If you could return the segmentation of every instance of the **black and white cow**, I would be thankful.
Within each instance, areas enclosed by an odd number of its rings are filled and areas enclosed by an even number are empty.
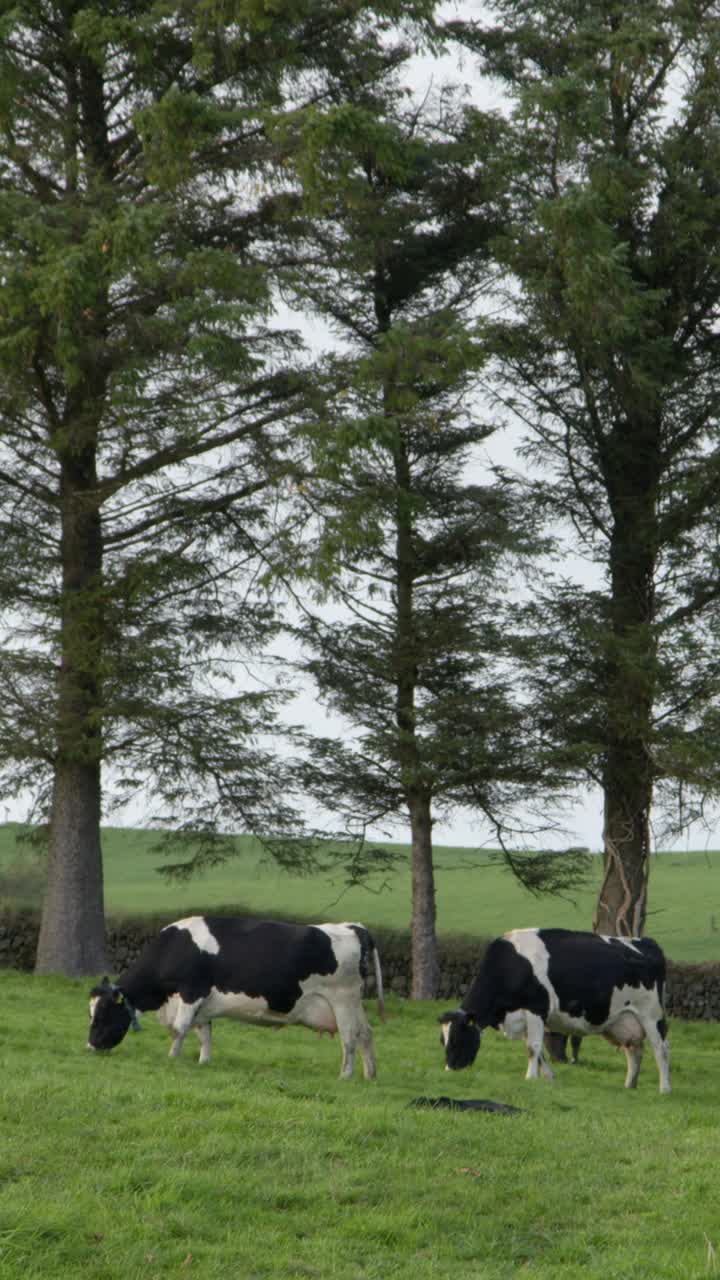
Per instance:
[[[219,916],[194,916],[171,923],[146,945],[135,963],[112,984],[106,978],[90,992],[90,1027],[88,1048],[107,1051],[118,1045],[132,1025],[138,1030],[137,1012],[154,1011],[173,1037],[170,1056],[177,1057],[191,1027],[200,1039],[200,1064],[209,1062],[212,1020],[223,1016],[262,1026],[300,1025],[331,1034],[339,1033],[343,1051],[341,1079],[352,1077],[356,1048],[361,1053],[365,1078],[372,1079],[376,1073],[372,1033],[362,1003],[363,982],[372,961],[376,978],[380,1013],[384,1017],[382,977],[377,949],[368,931],[359,923],[304,925]]]
[[[649,938],[621,938],[560,929],[518,929],[507,933],[489,943],[478,974],[458,1010],[443,1014],[440,1019],[448,1069],[460,1069],[470,1065],[476,1057],[483,1028],[504,1029],[512,1038],[525,1037],[529,1059],[526,1079],[536,1078],[540,1072],[552,1080],[553,1074],[543,1055],[544,1030],[565,1034],[601,1034],[625,1051],[627,1061],[626,1088],[636,1086],[645,1039],[650,1040],[659,1072],[660,1092],[670,1092],[669,1053],[664,1005],[665,959],[659,945]]]

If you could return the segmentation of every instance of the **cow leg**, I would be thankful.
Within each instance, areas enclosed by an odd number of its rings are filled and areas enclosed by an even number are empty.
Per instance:
[[[528,1058],[528,1066],[525,1079],[537,1079],[540,1071],[547,1079],[554,1080],[554,1074],[545,1060],[543,1052],[544,1036],[544,1026],[542,1018],[527,1011],[526,1020],[527,1024],[526,1043]]]
[[[376,1065],[374,1056],[372,1031],[368,1023],[363,1007],[359,1002],[346,1005],[334,1005],[333,1010],[342,1045],[343,1056],[340,1074],[340,1079],[349,1079],[353,1076],[356,1049],[359,1047],[363,1062],[364,1075],[366,1079],[374,1079],[376,1074]]]
[[[660,1082],[658,1090],[662,1093],[670,1093],[671,1089],[669,1063],[670,1059],[670,1050],[668,1041],[666,1037],[666,1024],[664,1018],[657,1022],[647,1019],[640,1019],[647,1037],[652,1047],[658,1069]]]
[[[169,1053],[170,1058],[177,1058],[181,1051],[186,1036],[193,1024],[197,1013],[202,1001],[189,1004],[178,998],[171,1021],[167,1027],[174,1037]]]
[[[544,1054],[545,1053],[541,1053],[539,1063],[541,1073],[546,1079],[553,1081],[555,1077],[553,1071],[550,1067]]]
[[[169,1028],[170,1034],[174,1037],[169,1052],[169,1058],[176,1058],[180,1055],[185,1038],[186,1032],[179,1034],[173,1028]]]
[[[358,1033],[358,1045],[363,1063],[363,1073],[366,1080],[376,1079],[376,1061],[374,1051],[372,1030],[363,1011],[363,1022]]]
[[[201,1048],[198,1061],[200,1065],[208,1063],[210,1059],[211,1043],[211,1022],[199,1025],[195,1025],[194,1029],[200,1041]]]
[[[627,1064],[627,1070],[625,1082],[625,1087],[629,1089],[636,1087],[638,1077],[642,1060],[643,1052],[643,1045],[641,1044],[636,1046],[632,1045],[628,1046],[624,1046]]]

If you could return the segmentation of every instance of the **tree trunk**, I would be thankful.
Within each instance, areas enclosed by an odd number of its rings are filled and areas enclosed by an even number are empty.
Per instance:
[[[106,969],[103,875],[100,833],[103,732],[102,670],[105,658],[105,592],[97,468],[98,443],[107,394],[107,366],[99,357],[107,341],[108,278],[100,261],[94,275],[83,280],[83,296],[68,327],[75,343],[74,366],[62,390],[52,393],[53,381],[37,363],[39,394],[47,419],[48,435],[59,469],[60,553],[61,566],[59,660],[56,699],[54,771],[50,819],[48,879],[36,959],[36,972],[59,972],[72,976],[90,975]],[[69,39],[65,70],[68,100],[67,126],[64,134],[66,191],[82,206],[85,188],[77,179],[83,171],[96,200],[102,188],[112,203],[113,159],[108,142],[103,76],[100,66]],[[84,222],[78,212],[79,236]]]
[[[650,846],[649,823],[653,792],[654,768],[650,747],[657,676],[657,655],[654,629],[657,546],[657,490],[659,471],[660,417],[636,408],[618,426],[608,455],[609,491],[613,520],[610,544],[610,619],[606,695],[606,747],[603,785],[605,805],[604,844],[604,873],[593,924],[595,932],[621,936],[641,936],[646,920]],[[628,379],[623,386],[625,404],[637,392]]]
[[[439,972],[436,931],[436,909],[432,841],[432,823],[429,798],[423,794],[409,797],[412,844],[411,860],[412,872],[412,974],[411,997],[415,999],[432,999],[437,996]]]
[[[56,768],[50,827],[48,885],[44,903],[35,969],[36,973],[59,972],[72,976],[96,975],[107,971],[105,940],[102,859],[100,841],[100,791],[98,766],[67,763]]]
[[[415,701],[419,659],[414,606],[415,557],[412,540],[413,534],[410,467],[405,443],[400,438],[395,449],[395,476],[397,488],[396,515],[396,629],[395,660],[397,747],[401,778],[411,826],[412,913],[411,924],[412,948],[412,972],[411,993],[412,999],[432,999],[437,995],[438,977],[435,896],[432,841],[431,793],[424,783],[421,750],[417,732]]]
[[[61,559],[62,563],[60,657],[57,691],[53,792],[50,818],[48,884],[43,909],[35,972],[61,972],[71,976],[95,974],[106,967],[102,858],[100,837],[102,732],[102,688],[101,677],[104,643],[104,589],[102,575],[102,533],[96,497],[96,420],[86,403],[77,409],[67,436],[73,442],[61,458]]]
[[[608,766],[605,791],[604,874],[598,897],[593,925],[595,931],[602,934],[630,937],[642,935],[646,919],[650,856],[649,816],[652,799],[652,782],[647,761],[630,750],[617,748]]]

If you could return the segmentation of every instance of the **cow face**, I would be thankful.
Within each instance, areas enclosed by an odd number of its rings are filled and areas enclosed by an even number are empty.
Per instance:
[[[122,1041],[133,1020],[133,1016],[127,1005],[124,995],[119,989],[104,978],[102,983],[90,991],[90,1015],[91,1021],[87,1048],[100,1051],[109,1051]]]
[[[441,1043],[445,1046],[446,1060],[446,1069],[457,1070],[470,1066],[474,1061],[480,1046],[481,1033],[471,1016],[461,1009],[442,1014],[439,1019],[441,1026]]]

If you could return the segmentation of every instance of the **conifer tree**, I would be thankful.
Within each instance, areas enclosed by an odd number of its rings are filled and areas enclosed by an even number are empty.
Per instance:
[[[283,157],[269,137],[276,118],[338,94],[342,77],[366,74],[395,54],[394,7],[280,2],[271,12],[238,4],[160,5],[148,0],[21,0],[0,5],[0,584],[5,633],[0,669],[0,745],[6,794],[31,786],[48,818],[49,876],[37,961],[38,970],[93,973],[105,966],[100,824],[104,783],[122,800],[148,784],[155,814],[169,828],[211,838],[230,825],[279,832],[290,820],[282,777],[256,742],[272,725],[272,697],[237,694],[218,658],[265,645],[274,623],[268,599],[253,590],[257,553],[269,535],[270,488],[286,473],[294,427],[305,405],[306,380],[295,367],[295,339],[272,323],[272,239],[282,219]]]
[[[598,783],[604,792],[604,872],[594,926],[604,933],[640,934],[646,921],[652,816],[679,787],[694,814],[718,788],[718,572],[720,221],[720,17],[715,3],[596,0],[538,6],[523,0],[496,0],[485,23],[452,23],[454,34],[479,54],[481,68],[503,88],[514,109],[508,157],[514,220],[499,252],[511,276],[513,323],[497,326],[498,394],[527,424],[527,451],[549,516],[565,524],[566,544],[595,566],[592,589],[566,577],[530,611],[530,677],[536,696],[534,713],[559,762]]]
[[[475,810],[479,829],[501,836],[537,785],[540,757],[503,665],[509,651],[503,632],[504,596],[514,559],[533,544],[531,523],[513,501],[512,488],[490,470],[480,479],[480,447],[493,428],[474,410],[471,393],[485,357],[479,306],[492,281],[491,241],[504,224],[502,122],[471,109],[447,91],[419,108],[391,80],[305,123],[303,179],[313,215],[307,242],[313,268],[294,274],[295,296],[329,323],[341,346],[327,362],[328,406],[314,438],[315,469],[302,494],[310,512],[310,571],[330,598],[343,603],[346,621],[314,615],[298,629],[321,700],[354,726],[351,740],[316,739],[305,775],[308,789],[333,812],[345,815],[348,833],[361,835],[369,824],[410,824],[412,878],[412,996],[431,999],[437,992],[436,914],[432,830],[435,817],[463,804]],[[551,871],[548,861],[507,854],[513,868],[527,879]],[[556,872],[571,875],[578,869],[570,859]]]

